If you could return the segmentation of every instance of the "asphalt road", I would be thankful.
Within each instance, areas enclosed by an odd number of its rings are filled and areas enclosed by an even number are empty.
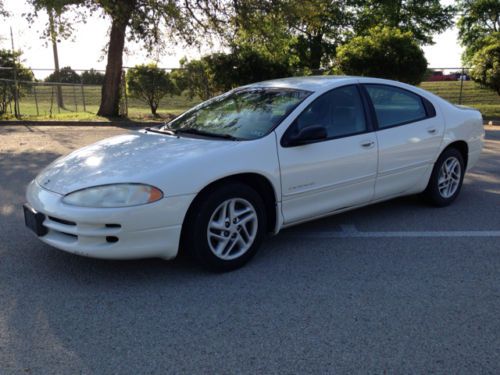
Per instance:
[[[83,258],[53,249],[39,241],[24,228],[21,207],[26,184],[44,166],[59,155],[98,139],[127,131],[119,128],[94,128],[4,127],[0,128],[0,374],[164,374],[249,373],[323,374],[330,373],[395,374],[408,373],[499,374],[500,367],[500,128],[488,129],[486,149],[479,164],[468,174],[462,194],[453,206],[440,209],[429,207],[416,196],[399,199],[295,227],[267,240],[256,258],[243,269],[228,274],[211,274],[180,260],[106,261]]]

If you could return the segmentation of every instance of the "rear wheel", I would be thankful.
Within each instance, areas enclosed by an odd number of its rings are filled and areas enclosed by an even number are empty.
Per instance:
[[[434,205],[441,206],[446,206],[452,203],[456,198],[460,192],[465,172],[464,163],[462,155],[456,148],[449,148],[444,151],[436,162],[427,187],[425,191],[425,194]]]
[[[203,266],[216,271],[228,271],[241,267],[254,256],[260,245],[267,226],[263,200],[257,192],[248,186],[243,184],[234,182],[217,188],[203,195],[195,204],[188,219],[185,236],[186,250]]]

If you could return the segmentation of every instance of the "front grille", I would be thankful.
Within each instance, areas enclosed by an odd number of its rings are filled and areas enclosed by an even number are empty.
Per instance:
[[[104,245],[111,245],[119,241],[118,235],[121,230],[121,224],[112,223],[108,224],[101,224],[79,223],[51,216],[47,216],[43,224],[54,236],[61,240],[68,241],[77,241],[81,244]]]

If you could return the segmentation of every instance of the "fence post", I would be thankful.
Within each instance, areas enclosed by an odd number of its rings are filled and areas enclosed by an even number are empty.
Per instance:
[[[125,71],[123,69],[122,74],[121,80],[122,86],[122,90],[124,97],[124,113],[125,117],[128,117],[128,100],[126,87],[126,83],[125,79],[126,79]]]
[[[75,112],[78,112],[78,107],[77,103],[76,92],[75,85],[73,85],[73,95],[75,107]]]
[[[458,101],[460,106],[462,104],[463,86],[465,75],[465,68],[462,67],[462,69],[460,79],[460,87],[459,99]]]
[[[83,106],[83,111],[86,112],[86,105],[85,101],[84,86],[82,82],[81,87],[81,91]]]
[[[15,117],[18,118],[20,117],[19,98],[19,94],[17,76],[17,66],[16,62],[17,62],[13,36],[12,27],[10,27],[10,33],[12,50],[13,66],[14,89],[14,107]]]
[[[57,84],[56,82],[56,87],[55,87],[57,91],[57,92],[61,91],[61,96],[62,94],[62,85],[58,82]],[[63,105],[58,105],[60,104],[58,100],[56,101],[57,103],[58,112],[60,115],[60,110]],[[53,96],[54,87],[53,85],[52,88],[52,94]]]
[[[35,101],[37,116],[39,116],[39,108],[38,104],[37,95],[36,84],[34,84],[33,87],[33,89]]]

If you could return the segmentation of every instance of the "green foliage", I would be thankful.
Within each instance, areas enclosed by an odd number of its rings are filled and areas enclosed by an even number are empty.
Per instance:
[[[2,0],[0,0],[0,17],[6,17],[10,14],[5,10],[4,5],[4,4]]]
[[[281,1],[267,0],[246,0],[248,1],[236,2],[239,6],[235,6],[233,21],[236,36],[229,34],[230,44],[233,48],[249,48],[270,59],[282,63],[286,62],[290,65],[300,69],[305,68],[312,70],[318,70],[322,65],[327,65],[335,54],[336,47],[345,40],[351,28],[353,19],[352,4],[355,0],[285,0]]]
[[[80,76],[81,82],[82,83],[84,84],[101,85],[104,83],[104,74],[100,72],[93,69],[89,69],[91,70],[86,70],[82,72]]]
[[[460,0],[458,5],[460,17],[457,23],[459,31],[459,38],[462,44],[466,48],[463,57],[464,62],[469,63],[474,54],[490,43],[489,39],[500,39],[500,0]]]
[[[55,72],[51,73],[50,75],[45,78],[45,82],[49,82],[70,83],[81,83],[81,78],[71,67],[67,66],[62,68],[61,68],[59,72],[59,77],[57,77],[57,73]]]
[[[417,84],[422,81],[426,73],[427,63],[422,50],[414,39],[411,32],[403,32],[398,29],[387,27],[375,27],[368,32],[368,35],[355,37],[349,42],[338,49],[336,64],[336,68],[339,73],[351,75],[356,75],[377,77],[396,80],[413,84]]]
[[[16,92],[16,86],[14,80],[14,67],[16,70],[16,76],[18,81],[20,82],[17,87],[17,92],[20,99],[29,90],[23,82],[29,81],[33,81],[34,77],[32,71],[18,62],[21,52],[13,52],[9,50],[1,49],[0,52],[0,67],[7,68],[9,69],[0,69],[0,115],[5,114],[10,103],[14,100]]]
[[[471,77],[482,85],[496,91],[500,96],[500,39],[496,39],[475,53],[471,60],[473,67],[471,71]]]
[[[264,6],[262,0],[248,0],[243,2],[237,3],[234,16],[232,20],[234,30],[234,34],[230,32],[228,36],[230,46],[233,51],[242,50],[251,50],[270,61],[280,62],[294,67],[300,63],[296,54],[292,53],[292,48],[297,42],[297,37],[290,32],[286,15],[283,11],[280,11],[277,4],[269,4],[269,6]]]
[[[412,32],[415,39],[422,44],[433,44],[433,34],[440,33],[453,25],[453,17],[456,9],[452,6],[445,6],[441,4],[440,0],[360,0],[358,3],[359,7],[356,12],[355,30],[357,34],[365,34],[374,27],[379,26],[386,26]]]
[[[289,76],[291,72],[290,68],[287,63],[280,63],[272,60],[256,51],[248,50],[239,50],[229,54],[217,53],[205,56],[198,60],[190,60],[192,61],[181,60],[181,69],[178,73],[178,87],[188,90],[188,94],[191,98],[197,96],[204,100],[235,87],[259,81]]]
[[[454,7],[442,5],[439,0],[282,0],[247,0],[245,1],[233,1],[234,13],[231,24],[235,30],[234,35],[228,32],[229,44],[232,48],[241,46],[256,49],[262,54],[270,54],[275,61],[286,61],[297,69],[304,69],[315,72],[324,67],[328,67],[335,56],[338,46],[348,42],[354,35],[366,35],[374,26],[386,26],[412,32],[418,43],[429,44],[433,43],[432,35],[443,31],[453,25]]]
[[[133,68],[129,69],[126,76],[128,94],[141,99],[150,106],[151,112],[156,117],[158,107],[160,100],[168,94],[171,96],[178,94],[178,89],[168,73],[162,69],[158,68],[156,64],[150,64],[146,65],[137,65]]]

